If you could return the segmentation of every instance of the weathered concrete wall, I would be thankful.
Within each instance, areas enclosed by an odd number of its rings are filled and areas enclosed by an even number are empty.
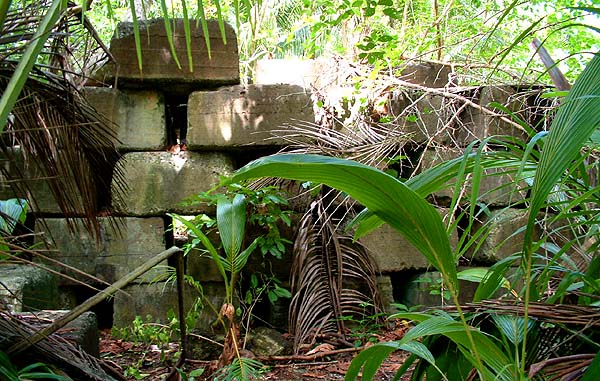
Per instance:
[[[379,271],[385,274],[410,270],[420,270],[428,268],[430,266],[426,258],[399,233],[387,224],[386,224],[360,239],[361,243],[370,251],[378,265]],[[443,218],[448,218],[448,209],[439,209],[438,211]],[[454,246],[458,240],[458,236],[455,231],[451,238],[451,242]]]
[[[284,145],[285,143],[281,138],[275,139],[271,132],[284,129],[291,123],[305,122],[314,122],[311,99],[307,90],[299,86],[283,85],[250,85],[248,86],[234,86],[208,92],[195,92],[190,95],[188,103],[188,148],[193,149],[235,147],[251,145]]]
[[[36,311],[43,308],[58,308],[58,296],[59,290],[56,276],[38,267],[6,263],[0,264],[0,279],[3,284],[0,288],[0,308],[7,309],[12,312]]]
[[[173,212],[183,214],[191,214],[206,213],[214,210],[203,204],[186,206],[182,204],[184,200],[192,195],[208,190],[218,184],[220,176],[224,176],[233,172],[234,166],[231,156],[216,152],[204,153],[187,151],[176,155],[166,152],[135,152],[126,154],[117,165],[121,167],[124,177],[128,180],[129,188],[124,196],[124,203],[120,208],[126,215],[139,216],[163,215],[167,212]]]
[[[176,58],[172,55],[163,20],[151,20],[141,24],[141,36],[142,68],[139,67],[132,23],[120,23],[111,42],[110,50],[117,63],[108,65],[104,72],[105,80],[113,80],[117,77],[123,85],[144,88],[162,88],[166,85],[172,85],[171,91],[183,94],[195,88],[205,87],[206,88],[239,83],[239,60],[236,36],[232,27],[226,24],[225,31],[226,45],[222,38],[218,23],[214,20],[208,22],[208,30],[210,38],[210,56],[206,45],[204,31],[195,21],[190,23],[192,41],[191,50],[192,67],[189,65],[183,19],[173,21],[171,28],[174,33],[173,42]]]
[[[38,240],[44,238],[51,249],[47,256],[83,272],[93,275],[103,281],[112,283],[120,279],[134,269],[165,249],[164,222],[162,218],[138,218],[128,217],[120,220],[116,226],[109,218],[100,218],[100,236],[98,240],[85,230],[76,219],[72,222],[78,227],[77,231],[72,232],[65,218],[46,218],[43,224],[36,224],[36,230],[38,234],[44,232],[44,236],[38,235]],[[161,272],[158,268],[139,278],[135,282],[150,282]],[[63,267],[55,267],[58,271],[83,280],[87,283],[94,283],[94,281],[84,278],[70,270]],[[65,279],[60,278],[62,282],[69,282]]]
[[[266,150],[274,151],[287,142],[282,139],[270,139],[273,131],[286,129],[288,124],[314,121],[313,102],[308,84],[318,83],[319,79],[310,65],[301,65],[301,74],[289,73],[264,84],[239,86],[239,63],[235,36],[230,27],[226,28],[228,45],[223,45],[217,23],[210,23],[212,60],[209,60],[202,30],[192,27],[193,71],[189,71],[182,21],[175,22],[175,45],[181,68],[176,63],[169,51],[162,22],[153,21],[144,26],[150,38],[142,38],[143,69],[139,71],[130,24],[121,26],[111,44],[111,51],[119,63],[107,65],[101,77],[120,88],[90,88],[85,90],[88,101],[111,122],[120,141],[117,146],[123,156],[117,164],[128,184],[120,210],[123,217],[118,236],[107,219],[102,219],[99,242],[83,231],[72,233],[51,199],[46,200],[42,189],[35,216],[46,217],[45,225],[38,221],[35,231],[55,239],[55,245],[49,256],[108,282],[116,281],[173,242],[172,232],[164,230],[171,212],[190,216],[214,212],[214,206],[181,204],[188,197],[218,185],[219,177],[230,174],[250,157],[256,157]],[[462,151],[449,147],[464,146],[475,138],[484,138],[501,133],[522,137],[522,131],[472,106],[452,109],[453,100],[440,94],[425,94],[418,88],[390,94],[387,105],[391,117],[397,117],[398,127],[418,145],[426,142],[448,147],[448,150],[426,150],[418,161],[418,170],[427,169],[444,160],[460,156]],[[429,268],[426,259],[389,226],[384,226],[360,240],[374,255],[381,272],[380,286],[389,304],[406,285],[398,281]],[[176,291],[170,284],[147,284],[161,272],[155,269],[114,297],[114,326],[127,326],[137,315],[164,318],[168,309],[176,309]],[[524,222],[521,210],[512,210],[507,219],[490,218],[491,228],[477,253],[471,253],[476,262],[494,262],[518,250],[521,237],[509,235]],[[211,260],[192,253],[187,258],[187,272],[203,282],[205,295],[217,306],[222,300],[223,287],[220,276]],[[414,84],[438,89],[447,86],[450,76],[449,66],[424,63],[405,68],[402,79]],[[511,180],[510,174],[499,172],[498,176],[485,176],[478,193],[490,208],[501,208],[522,195],[505,191],[502,186]],[[526,102],[516,97],[513,87],[467,89],[460,95],[484,106],[493,101],[505,104],[515,112]],[[173,116],[168,113],[182,103],[187,105],[187,151],[175,153],[166,151],[168,130],[183,125],[171,126]],[[446,209],[452,190],[443,190],[433,195],[441,214],[447,218],[450,211]],[[189,308],[198,295],[194,289],[186,289],[186,303]],[[298,198],[292,208],[302,212],[307,200]],[[208,324],[215,317],[209,312],[202,317],[202,324]],[[289,270],[289,260],[273,271]],[[260,271],[260,266],[249,264],[250,271]],[[272,62],[267,62],[264,72],[272,71]],[[459,238],[457,232],[450,240],[455,246]],[[290,190],[298,186],[285,183]],[[63,287],[71,285],[62,279]]]
[[[166,121],[164,97],[159,91],[122,91],[112,88],[91,87],[83,90],[86,100],[102,115],[107,118],[116,131],[116,135],[118,139],[117,148],[126,151],[152,151],[163,150],[166,145]]]

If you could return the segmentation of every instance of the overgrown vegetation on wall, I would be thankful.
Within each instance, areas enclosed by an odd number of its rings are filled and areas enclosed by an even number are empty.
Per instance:
[[[589,4],[537,1],[522,3],[427,1],[257,1],[199,3],[130,1],[128,5],[117,1],[77,5],[58,0],[39,2],[3,2],[0,7],[0,73],[5,84],[0,101],[0,128],[22,145],[27,143],[36,164],[40,163],[67,217],[78,202],[93,222],[98,210],[87,197],[93,190],[110,187],[97,183],[96,169],[112,171],[117,155],[105,126],[77,102],[77,88],[85,83],[90,67],[107,58],[102,40],[113,30],[104,28],[104,21],[123,16],[122,9],[128,7],[140,39],[138,20],[144,16],[197,16],[202,25],[211,15],[236,26],[243,60],[244,77],[252,77],[252,70],[258,58],[291,57],[311,58],[337,52],[361,63],[344,80],[354,84],[338,106],[327,103],[329,94],[323,94],[317,105],[338,119],[327,125],[305,127],[310,135],[336,128],[336,123],[359,130],[364,138],[346,151],[339,149],[331,155],[287,154],[261,158],[238,171],[222,184],[270,175],[322,184],[343,191],[361,204],[361,211],[352,223],[359,237],[386,222],[398,231],[439,271],[451,305],[443,309],[415,312],[403,311],[393,316],[415,322],[414,327],[400,341],[375,345],[358,354],[345,379],[371,379],[386,356],[399,348],[412,354],[398,372],[398,377],[412,368],[411,379],[478,379],[482,380],[569,379],[592,380],[600,371],[598,316],[600,265],[598,227],[598,128],[600,124],[600,63],[597,22],[600,10]],[[431,112],[429,108],[398,115],[390,112],[396,90],[404,93],[412,105],[431,95],[460,100],[458,108],[440,107],[450,115],[446,129],[471,98],[455,90],[482,80],[494,84],[551,82],[528,44],[535,36],[557,57],[573,87],[566,93],[546,93],[541,96],[554,99],[558,110],[528,119],[506,105],[490,103],[486,109],[523,134],[507,136],[499,132],[454,143],[463,155],[407,176],[398,165],[405,159],[396,147],[412,140],[396,129]],[[489,232],[481,222],[491,210],[478,192],[482,180],[500,170],[512,178],[499,189],[507,195],[522,194],[494,213],[501,216],[510,208],[526,211],[526,225],[510,237],[523,233],[522,246],[486,270],[460,272],[458,266]],[[226,258],[204,241],[230,288],[224,306],[232,310],[235,279],[250,253],[241,251],[241,242],[221,232]],[[398,78],[407,65],[421,59],[437,60],[448,69],[441,87],[410,85]],[[442,219],[428,198],[441,189],[451,190],[448,204],[454,218]],[[239,229],[246,221],[244,195],[221,201],[217,209],[240,212],[238,222],[228,227]],[[473,300],[465,305],[460,299],[460,279],[478,283]],[[232,311],[224,311],[231,340],[238,337]],[[80,191],[83,200],[61,199],[64,186]],[[320,220],[330,211],[317,208],[310,211],[321,230],[329,227]],[[429,147],[443,130],[436,129],[418,143]],[[12,228],[5,232],[3,246],[10,256]],[[75,172],[80,182],[65,185],[60,179]],[[455,245],[450,243],[451,234],[460,229],[462,239]],[[86,21],[88,13],[99,27],[101,38]],[[239,352],[222,364],[237,358],[239,371],[245,365]],[[230,354],[238,351],[235,340],[228,345]],[[242,371],[231,378],[249,379]],[[11,157],[7,144],[2,144],[6,156]],[[89,44],[71,37],[90,38]],[[339,236],[332,234],[320,239],[332,240]],[[532,86],[526,91],[546,92]],[[92,221],[87,229],[99,229]],[[316,241],[306,238],[304,247]],[[73,129],[57,128],[73,124]]]

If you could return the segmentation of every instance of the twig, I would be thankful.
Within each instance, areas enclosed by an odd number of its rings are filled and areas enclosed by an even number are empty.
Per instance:
[[[459,94],[442,89],[428,87],[412,83],[391,77],[390,80],[403,87],[419,90],[432,94],[440,95],[447,98],[457,99],[466,104],[479,110],[483,113],[498,118],[503,121],[520,130],[526,132],[522,126],[506,117],[470,100],[464,96]]]
[[[316,353],[312,355],[300,355],[278,356],[258,356],[257,358],[261,361],[312,361],[320,358],[339,354],[348,353],[352,353],[360,351],[366,348],[362,346],[355,348],[348,348],[326,351]]]

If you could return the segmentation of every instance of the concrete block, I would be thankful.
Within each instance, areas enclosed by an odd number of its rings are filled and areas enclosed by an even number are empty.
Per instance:
[[[59,330],[57,334],[61,337],[77,345],[87,353],[95,357],[99,357],[99,333],[97,317],[95,313],[88,311],[79,316]],[[70,312],[66,310],[44,310],[33,313],[22,313],[18,315],[22,318],[31,319],[34,326],[37,326],[41,318],[46,322],[53,322]],[[45,322],[41,328],[51,324]]]
[[[167,89],[171,92],[187,93],[194,89],[239,83],[239,59],[236,36],[232,27],[225,23],[226,44],[224,43],[217,20],[208,21],[208,31],[210,42],[210,56],[205,40],[205,35],[201,27],[194,21],[190,22],[191,32],[191,46],[192,66],[189,65],[183,19],[172,20],[173,43],[180,66],[172,55],[163,20],[155,19],[140,24],[142,63],[142,69],[139,68],[132,22],[120,23],[110,45],[110,50],[117,63],[117,67],[109,66],[105,69],[105,75],[109,80],[118,75],[119,85],[135,85],[148,89]]]
[[[364,237],[360,238],[360,242],[371,252],[381,272],[386,273],[395,272],[412,269],[423,269],[429,267],[429,264],[425,257],[402,236],[389,225],[385,224]],[[448,209],[438,209],[439,213],[444,217],[449,213]],[[455,232],[450,239],[454,246],[458,238]]]
[[[69,230],[66,219],[60,218],[50,218],[41,223],[36,223],[36,232],[45,232],[45,239],[53,239],[56,251],[49,252],[49,256],[54,259],[111,283],[115,282],[157,254],[165,250],[164,231],[164,223],[162,218],[123,218],[120,224],[113,226],[108,218],[100,218],[100,237],[99,242],[81,227],[74,233]],[[153,269],[139,278],[136,282],[148,282],[156,278],[163,270]],[[61,268],[63,272],[68,271]]]
[[[377,286],[380,294],[383,307],[386,313],[391,313],[395,309],[391,306],[394,302],[394,290],[392,281],[390,276],[385,275],[377,276]]]
[[[448,291],[443,285],[441,273],[435,271],[430,271],[410,276],[403,276],[397,287],[399,291],[398,298],[399,302],[408,306],[419,306],[430,307],[453,304]],[[459,281],[460,292],[459,293],[459,301],[462,303],[468,303],[472,301],[479,283],[464,281]],[[466,268],[459,268],[459,272]]]
[[[57,214],[62,212],[55,200],[48,182],[57,180],[51,178],[39,168],[35,160],[29,160],[25,163],[23,152],[19,147],[11,149],[8,157],[0,155],[0,163],[4,168],[0,175],[0,199],[17,198],[22,198],[27,200],[29,204],[29,211],[46,214]],[[67,184],[63,187],[65,196],[71,200],[71,206],[75,211],[75,215],[83,215],[84,211],[83,202],[79,193],[70,191],[76,189],[73,177],[67,177],[62,179],[62,184]]]
[[[172,154],[168,152],[133,152],[124,155],[117,165],[121,167],[124,178],[128,180],[129,188],[124,194],[121,209],[126,215],[135,216],[142,216],[163,215],[167,212],[173,212],[181,214],[191,214],[210,213],[215,209],[204,204],[186,206],[181,204],[188,197],[210,189],[218,183],[220,177],[230,174],[234,169],[233,159],[225,154],[219,153],[202,153],[186,151],[178,154]]]
[[[4,263],[0,265],[0,279],[2,283],[0,286],[0,309],[7,309],[11,312],[34,311],[41,309],[51,309],[57,307],[58,297],[58,285],[56,276],[44,270],[37,267],[26,265]]]
[[[133,150],[142,151],[151,151],[164,149],[166,145],[166,127],[165,106],[163,97],[160,93],[151,91],[122,91],[111,88],[99,88],[89,87],[84,89],[85,98],[97,111],[111,122],[116,131],[116,135],[119,140],[116,145],[120,150],[129,151]]]
[[[465,110],[461,117],[462,122],[465,128],[456,131],[456,139],[460,144],[464,146],[477,139],[484,139],[491,136],[505,135],[515,137],[522,140],[527,140],[528,138],[525,131],[497,117],[484,113],[480,109],[469,106]],[[475,94],[476,103],[484,107],[494,110],[490,105],[493,102],[501,104],[525,120],[527,120],[524,113],[528,106],[526,97],[518,94],[514,87],[510,86],[486,86],[479,89],[479,92]]]
[[[401,70],[400,79],[411,83],[433,88],[442,88],[449,85],[451,73],[451,66],[444,64],[424,61],[422,62],[411,63]]]
[[[496,211],[490,215],[480,219],[473,229],[474,232],[480,229],[485,228],[489,232],[481,237],[479,242],[481,243],[477,252],[470,253],[474,261],[488,263],[495,262],[522,251],[524,234],[524,231],[518,231],[526,226],[529,212],[522,209],[503,209]]]
[[[489,169],[484,171],[484,175],[481,179],[479,186],[479,201],[489,206],[505,206],[523,199],[526,195],[528,187],[525,183],[514,184],[514,175],[502,169]],[[426,150],[422,155],[418,171],[421,172],[444,162],[465,155],[461,150],[452,148],[441,148],[434,150]],[[434,198],[437,204],[447,205],[452,198],[454,191],[454,184],[433,193],[432,197]],[[471,182],[466,182],[461,185],[464,189],[463,195],[465,204],[472,191]]]
[[[152,321],[166,322],[168,311],[173,310],[177,315],[178,307],[177,289],[174,282],[166,283],[159,282],[147,285],[131,285],[124,288],[125,293],[117,293],[114,298],[113,327],[120,328],[130,326],[136,316],[140,316],[145,321],[150,314]],[[185,286],[184,297],[184,305],[186,314],[196,301],[203,296],[219,310],[224,300],[225,294],[225,288],[223,283],[209,282],[202,284],[202,296],[198,291],[189,286]],[[206,305],[201,310],[196,326],[191,328],[196,328],[202,331],[211,331],[211,325],[217,318],[212,309]]]
[[[451,121],[453,117],[452,108],[452,100],[446,98],[440,95],[427,94],[420,91],[408,90],[395,90],[390,94],[390,98],[388,104],[388,112],[396,128],[405,133],[413,141],[420,143],[430,141],[442,144],[450,144],[453,140],[454,129]]]
[[[187,133],[188,147],[192,149],[207,147],[235,147],[247,145],[282,145],[286,142],[282,139],[272,139],[271,131],[286,129],[286,124],[295,123],[301,121],[314,122],[314,115],[310,95],[301,86],[287,85],[250,85],[246,87],[236,86],[222,88],[217,91],[203,92],[195,92],[190,95],[188,102],[188,129]]]

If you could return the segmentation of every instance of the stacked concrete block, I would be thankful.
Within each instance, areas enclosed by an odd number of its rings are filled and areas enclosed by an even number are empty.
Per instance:
[[[476,139],[483,139],[494,136],[508,135],[525,141],[528,139],[527,132],[516,123],[511,123],[509,117],[503,119],[498,116],[492,115],[479,108],[468,106],[462,115],[461,118],[466,128],[457,131],[457,141],[465,145]],[[527,119],[523,113],[527,106],[526,99],[518,94],[514,87],[510,86],[486,86],[479,89],[475,103],[490,110],[495,111],[494,104],[500,104],[523,119]],[[497,114],[504,114],[500,110]]]
[[[0,286],[0,309],[13,312],[34,311],[44,308],[58,308],[58,288],[57,277],[51,273],[41,268],[28,265],[2,263],[0,266],[0,279],[2,283]]]
[[[25,161],[24,154],[20,147],[14,147],[7,152],[8,156],[0,158],[0,164],[4,167],[0,175],[0,199],[19,198],[28,200],[28,211],[43,214],[58,214],[62,212],[53,195],[49,183],[51,181],[56,181],[56,179],[48,178],[48,174],[41,171],[36,162],[31,160]],[[70,200],[70,207],[79,215],[85,214],[81,196],[78,192],[73,177],[67,177],[61,179],[63,195]],[[63,164],[65,159],[61,158]],[[57,151],[57,156],[61,153]]]
[[[432,306],[453,305],[454,301],[450,297],[449,291],[444,284],[442,274],[436,271],[429,271],[411,276],[402,288],[399,288],[397,298],[401,303],[410,306]],[[479,284],[474,282],[459,280],[459,303],[471,303]],[[459,267],[458,271],[466,270],[466,267]]]
[[[72,221],[78,228],[74,233],[70,228],[67,220],[63,218],[46,218],[43,224],[36,224],[36,232],[45,234],[37,236],[39,240],[46,239],[53,242],[47,244],[51,249],[47,256],[80,271],[90,274],[103,281],[113,283],[121,278],[159,253],[165,250],[164,233],[164,223],[162,218],[135,218],[129,217],[114,221],[107,218],[100,218],[100,235],[97,239],[88,232],[76,220]],[[136,282],[150,282],[161,274],[161,270],[156,268],[136,280]],[[57,267],[58,270],[80,279],[86,279],[63,267]],[[93,282],[87,278],[85,282]],[[61,281],[67,282],[65,278]]]
[[[404,132],[410,140],[418,143],[431,142],[442,144],[449,144],[453,141],[454,135],[454,130],[453,113],[449,111],[452,101],[440,95],[432,95],[421,91],[407,90],[399,90],[392,92],[388,105],[390,117],[395,125],[399,126],[400,131]]]
[[[398,232],[386,223],[376,230],[361,238],[360,241],[370,252],[374,258],[378,266],[379,271],[385,274],[410,270],[420,270],[428,268],[430,265],[425,257]],[[458,240],[458,236],[455,230],[450,237],[451,244],[455,246]],[[438,211],[442,218],[449,218],[448,214],[450,210],[441,208]]]
[[[170,212],[182,214],[196,214],[212,212],[213,208],[209,208],[206,204],[190,205],[183,205],[184,200],[191,196],[210,189],[218,185],[220,177],[230,174],[235,169],[231,157],[222,153],[211,152],[205,153],[187,151],[176,155],[166,152],[134,152],[126,154],[118,164],[129,184],[129,188],[126,192],[121,209],[128,216],[158,216]]]
[[[132,321],[139,315],[145,322],[148,316],[154,322],[158,321],[165,323],[170,310],[177,315],[178,307],[178,296],[175,282],[159,282],[145,285],[131,285],[124,288],[122,292],[116,294],[114,300],[113,326],[119,328],[130,326]],[[224,284],[220,282],[202,282],[202,293],[186,284],[184,291],[184,309],[187,314],[199,299],[202,304],[199,310],[201,314],[194,328],[203,328],[208,330],[217,318],[214,312],[210,307],[208,302],[218,310],[224,301],[225,289]]]
[[[139,65],[132,23],[120,23],[111,42],[110,50],[116,62],[107,66],[104,72],[105,80],[116,80],[127,86],[146,88],[159,88],[171,85],[170,91],[184,93],[201,87],[208,88],[239,83],[239,58],[237,48],[237,40],[234,30],[225,23],[225,35],[222,36],[218,23],[214,21],[208,21],[208,36],[210,43],[210,48],[206,45],[205,35],[201,27],[195,22],[190,22],[191,54],[189,57],[183,19],[176,19],[171,22],[172,40],[176,55],[172,54],[163,20],[150,20],[140,25],[142,66]]]
[[[123,151],[152,151],[165,149],[166,143],[166,122],[164,98],[162,94],[156,91],[123,91],[112,88],[86,88],[84,94],[87,100],[100,114],[104,116],[112,127],[116,129],[117,140],[116,144],[117,148]]]
[[[284,145],[285,141],[281,139],[273,139],[273,131],[286,129],[290,123],[314,122],[314,117],[310,95],[303,87],[291,85],[251,85],[221,88],[217,91],[203,92],[195,92],[190,95],[188,103],[188,148],[193,149],[236,147],[254,145]]]
[[[475,253],[471,252],[473,260],[485,263],[496,262],[512,255],[521,253],[523,248],[524,231],[529,217],[529,211],[520,209],[502,209],[493,212],[489,215],[482,218],[474,227],[474,232],[484,228],[486,233],[481,235],[478,240],[479,249]],[[533,236],[539,236],[540,231],[536,230]]]

